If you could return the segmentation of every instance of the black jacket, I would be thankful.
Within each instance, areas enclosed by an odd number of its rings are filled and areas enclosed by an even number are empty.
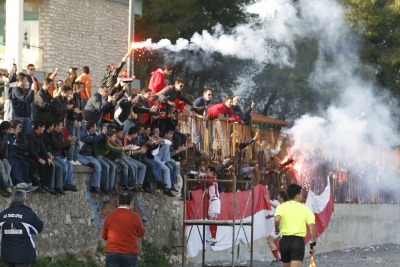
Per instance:
[[[150,112],[150,108],[142,107],[141,107],[137,105],[132,105],[131,101],[127,100],[122,100],[120,103],[120,107],[122,110],[118,118],[119,121],[123,123],[128,117],[132,112],[137,113],[145,113],[149,114]],[[157,115],[160,113],[156,112],[158,113],[151,112],[153,115]]]
[[[53,110],[53,120],[56,121],[56,120],[61,121],[63,122],[66,114],[68,112],[67,105],[68,104],[67,99],[64,99],[60,96],[56,96],[54,99],[55,108]]]
[[[15,152],[19,155],[29,155],[28,150],[28,142],[25,134],[24,134],[20,132],[16,140],[15,147],[14,146]]]
[[[63,133],[58,133],[54,131],[53,131],[50,133],[52,141],[51,150],[52,151],[50,151],[54,157],[62,155],[63,157],[67,157],[66,156],[65,150],[69,149],[71,145],[70,141],[64,139]]]
[[[31,114],[31,104],[33,100],[34,96],[34,91],[32,90],[25,90],[17,86],[12,89],[12,104],[14,112],[16,117],[29,118],[30,118]]]
[[[27,135],[28,147],[28,152],[31,157],[36,160],[43,159],[45,160],[49,158],[45,147],[44,144],[42,135],[40,135],[34,130],[29,134]]]
[[[0,225],[2,234],[1,245],[1,261],[10,263],[27,264],[36,262],[36,253],[35,249],[34,236],[40,233],[43,229],[43,223],[32,210],[21,202],[12,202],[9,208],[6,209],[0,213]]]
[[[41,120],[45,122],[54,120],[53,119],[53,111],[56,107],[54,101],[51,96],[48,92],[42,89],[40,89],[36,95],[34,99],[35,108],[34,111],[34,121]]]
[[[74,110],[76,108],[82,110],[82,102],[81,98],[79,94],[73,93],[72,96],[73,105],[74,105],[72,109],[68,111],[66,119],[72,121],[76,120],[78,121],[82,121],[83,117],[83,113],[75,113]]]
[[[115,109],[115,106],[111,103],[107,101],[103,103],[102,98],[102,96],[98,92],[89,98],[89,99],[83,111],[84,116],[87,121],[93,121],[97,124],[100,120],[105,112],[110,109]]]
[[[5,157],[7,160],[8,156],[8,134],[5,134],[0,132],[0,160],[3,160]]]

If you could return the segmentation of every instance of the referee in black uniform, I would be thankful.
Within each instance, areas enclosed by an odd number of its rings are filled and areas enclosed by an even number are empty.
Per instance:
[[[307,232],[306,225],[309,225],[311,238],[310,249],[310,254],[313,255],[316,250],[315,216],[309,208],[301,203],[301,193],[302,187],[296,184],[290,184],[287,190],[288,195],[290,200],[278,206],[274,215],[275,225],[275,233],[277,234],[281,233],[282,237],[279,243],[280,246],[281,258],[284,267],[301,267],[305,252],[304,238]]]

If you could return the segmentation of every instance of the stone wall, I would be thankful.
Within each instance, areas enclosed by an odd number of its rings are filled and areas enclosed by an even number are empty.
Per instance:
[[[54,256],[70,252],[77,253],[96,250],[99,241],[104,243],[100,235],[100,231],[106,215],[119,206],[115,197],[110,198],[102,195],[93,195],[88,192],[90,181],[91,168],[83,166],[75,166],[74,171],[75,183],[80,191],[72,192],[68,191],[65,196],[55,196],[48,194],[41,194],[33,192],[28,194],[29,205],[44,222],[44,231],[35,238],[39,256]],[[146,233],[144,239],[160,246],[168,246],[177,256],[181,251],[181,230],[180,220],[181,202],[179,198],[173,199],[164,195],[160,191],[152,195],[148,194],[135,194],[135,204],[133,209],[139,213],[143,218],[147,218],[147,222],[145,222]],[[10,204],[11,200],[0,196],[0,209],[2,210]],[[140,211],[139,203],[143,204],[145,210],[144,214]]]
[[[80,74],[82,66],[89,66],[93,84],[92,93],[96,92],[102,78],[106,72],[106,66],[112,63],[118,64],[128,50],[128,44],[127,40],[128,32],[128,5],[108,0],[40,0],[41,4],[39,10],[39,24],[40,44],[43,48],[43,69],[40,71],[51,72],[58,67],[60,71],[56,79],[60,79],[65,80],[68,76],[68,67],[79,67],[78,73]]]

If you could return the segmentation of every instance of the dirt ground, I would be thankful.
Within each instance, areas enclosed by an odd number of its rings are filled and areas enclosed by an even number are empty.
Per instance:
[[[387,245],[371,246],[372,247],[354,248],[335,251],[327,253],[316,254],[314,257],[315,263],[317,267],[366,267],[370,266],[389,267],[395,267],[400,266],[400,245],[386,244]],[[270,261],[254,261],[253,267],[259,267],[272,266]],[[222,266],[231,266],[229,262],[213,262],[206,265],[207,266],[219,265]],[[306,258],[301,267],[309,267],[309,258]],[[190,264],[186,267],[200,267],[202,264]],[[283,263],[277,263],[272,265],[273,266],[283,266]],[[183,265],[174,265],[174,267],[180,267]],[[246,266],[245,262],[242,266]]]

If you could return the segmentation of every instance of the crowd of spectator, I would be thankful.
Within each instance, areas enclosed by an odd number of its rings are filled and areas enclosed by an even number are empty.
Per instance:
[[[64,195],[66,191],[79,191],[74,184],[73,166],[85,165],[94,169],[89,192],[96,194],[110,194],[117,195],[117,185],[122,190],[152,193],[151,182],[166,195],[173,198],[178,191],[177,186],[179,174],[185,174],[189,167],[198,172],[202,158],[206,157],[204,150],[204,132],[201,125],[193,122],[193,129],[191,133],[182,133],[179,119],[186,104],[191,115],[212,120],[250,123],[250,114],[254,104],[243,114],[238,104],[238,97],[228,97],[223,103],[214,105],[208,109],[212,96],[212,89],[205,89],[202,96],[194,100],[193,96],[183,94],[184,84],[183,79],[177,79],[173,84],[169,84],[168,79],[173,69],[167,65],[154,71],[148,84],[141,92],[128,94],[128,82],[132,81],[123,68],[130,53],[126,53],[118,67],[111,65],[107,66],[107,73],[102,80],[98,91],[92,95],[92,83],[89,66],[82,67],[82,74],[78,76],[78,68],[70,67],[66,81],[56,80],[58,69],[46,75],[41,85],[35,77],[35,67],[32,63],[27,66],[27,74],[18,71],[14,63],[8,71],[4,99],[0,99],[1,118],[0,131],[0,194],[5,197],[9,197],[13,189],[34,190],[39,193],[49,193],[55,195]],[[221,136],[225,133],[216,125]]]

